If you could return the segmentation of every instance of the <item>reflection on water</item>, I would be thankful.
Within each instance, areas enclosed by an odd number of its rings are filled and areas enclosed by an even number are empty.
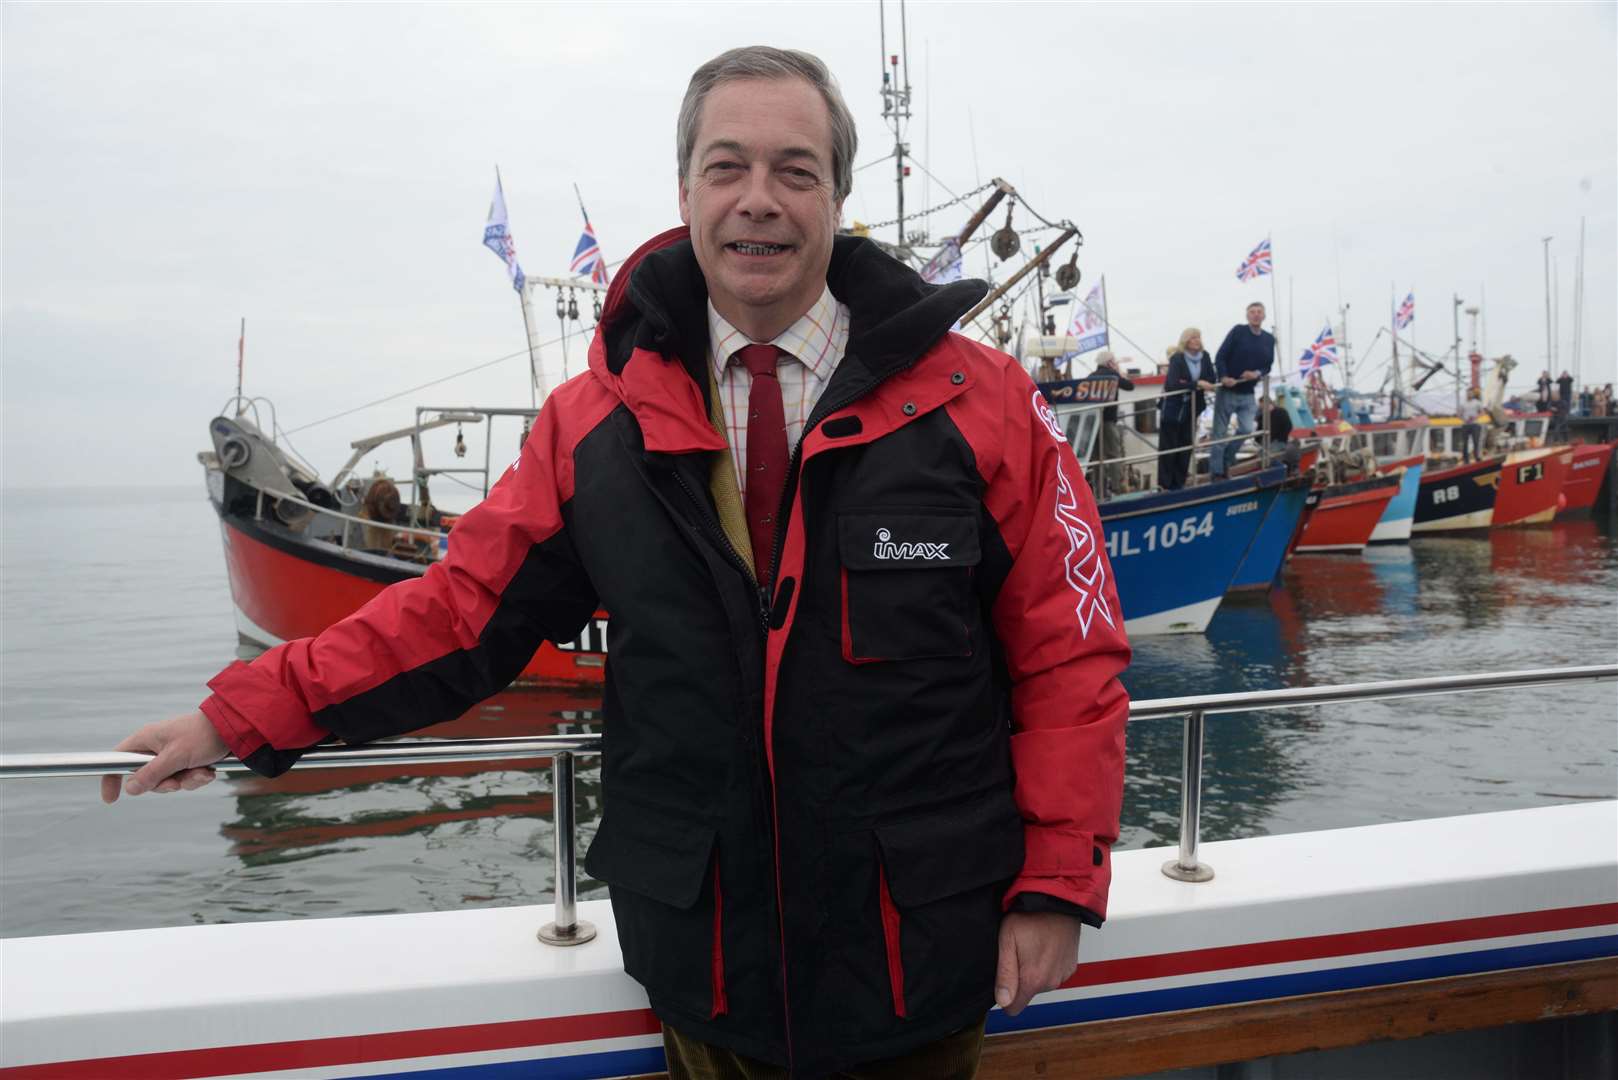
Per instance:
[[[544,763],[497,761],[391,770],[295,770],[278,779],[232,778],[188,796],[142,798],[103,809],[86,782],[44,781],[1,785],[0,933],[15,935],[253,919],[449,909],[537,902],[551,889],[550,770]],[[1477,536],[1427,538],[1352,555],[1301,555],[1269,596],[1226,602],[1205,635],[1142,638],[1125,681],[1134,697],[1146,698],[1593,662],[1618,658],[1618,546],[1612,521],[1577,521]],[[1217,839],[1613,797],[1618,768],[1618,686],[1594,685],[1209,718],[1203,837]],[[91,527],[106,508],[92,499],[28,508],[59,521],[70,545],[12,525],[25,515],[6,516],[4,680],[0,685],[7,751],[108,747],[136,724],[190,705],[205,677],[229,660],[234,646],[215,527],[201,494],[189,492],[128,509],[126,533],[111,538]],[[1137,722],[1129,733],[1123,845],[1174,843],[1178,830],[1181,723]],[[600,731],[598,700],[574,692],[505,693],[421,736],[453,738]],[[578,768],[580,851],[594,835],[602,798],[598,764],[584,756]],[[134,535],[148,536],[154,555],[137,579],[124,572],[124,544]],[[198,582],[197,566],[217,567],[217,580]],[[581,896],[603,895],[600,885],[581,880]],[[63,588],[64,572],[90,588]]]
[[[1582,519],[1540,527],[1372,547],[1362,555],[1301,555],[1286,566],[1282,587],[1259,599],[1224,603],[1204,639],[1142,638],[1125,681],[1137,699],[1613,661],[1618,658],[1618,551],[1613,522]],[[1202,836],[1214,839],[1520,807],[1618,795],[1618,687],[1599,684],[1215,717],[1208,719]],[[1180,720],[1138,722],[1131,727],[1122,841],[1127,846],[1174,842],[1179,832]]]

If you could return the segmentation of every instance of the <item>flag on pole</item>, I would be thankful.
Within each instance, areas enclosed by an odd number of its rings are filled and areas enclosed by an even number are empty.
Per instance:
[[[497,184],[486,222],[483,243],[499,256],[506,265],[514,289],[521,293],[526,279],[516,257],[514,243],[510,234],[502,186],[497,169]]]
[[[943,246],[921,269],[920,274],[923,280],[931,284],[943,284],[961,280],[963,273],[962,255],[958,241],[951,237]]]
[[[1320,371],[1324,366],[1338,361],[1337,344],[1329,322],[1310,346],[1304,350],[1298,364],[1298,376],[1306,377]]]
[[[1075,308],[1068,333],[1077,340],[1075,352],[1065,359],[1105,347],[1109,344],[1109,335],[1106,308],[1105,283],[1103,276],[1080,304]]]
[[[1414,320],[1414,301],[1413,292],[1410,292],[1401,304],[1395,316],[1395,330],[1401,330],[1407,328]]]
[[[576,276],[588,273],[592,282],[604,285],[607,281],[606,267],[592,226],[586,217],[584,228],[577,245],[572,259],[570,272]]]
[[[1259,276],[1272,274],[1273,270],[1270,238],[1266,238],[1250,252],[1240,265],[1237,272],[1238,280],[1246,282]]]

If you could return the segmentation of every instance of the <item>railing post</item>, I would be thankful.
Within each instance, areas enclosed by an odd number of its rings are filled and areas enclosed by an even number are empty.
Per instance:
[[[553,783],[554,857],[553,861],[554,881],[555,920],[538,930],[538,938],[546,944],[564,946],[583,944],[596,937],[596,930],[591,922],[578,920],[576,916],[576,857],[574,819],[575,773],[575,755],[564,750],[554,756],[552,769]]]
[[[1184,721],[1182,749],[1182,790],[1179,847],[1178,857],[1165,863],[1161,872],[1174,879],[1189,882],[1205,882],[1215,877],[1212,867],[1198,861],[1205,713],[1198,708],[1187,714]]]

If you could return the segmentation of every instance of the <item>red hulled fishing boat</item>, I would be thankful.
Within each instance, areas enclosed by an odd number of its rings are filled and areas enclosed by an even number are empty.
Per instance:
[[[1561,504],[1563,482],[1573,454],[1570,447],[1559,446],[1515,451],[1507,455],[1501,468],[1499,489],[1491,525],[1495,528],[1544,523],[1553,520]]]
[[[1300,552],[1359,552],[1365,548],[1389,504],[1398,493],[1403,479],[1403,469],[1393,474],[1374,476],[1364,480],[1333,485],[1323,489],[1318,504],[1306,522],[1296,550]]]
[[[414,426],[355,443],[356,453],[328,484],[294,461],[249,418],[255,410],[249,409],[214,418],[209,427],[215,450],[199,453],[210,500],[218,514],[238,634],[243,642],[263,649],[317,633],[366,604],[390,584],[421,576],[447,551],[455,516],[438,512],[426,496],[426,477],[445,470],[428,469],[422,461],[420,434],[436,427],[525,415],[523,410],[438,410]],[[604,678],[606,614],[599,612],[577,639],[560,646],[543,643],[518,676],[519,685],[598,686]],[[403,502],[393,481],[379,475],[364,479],[350,472],[359,457],[382,443],[396,438],[410,438],[415,450],[416,479],[405,482],[417,495]]]
[[[1610,469],[1618,441],[1593,444],[1580,444],[1572,447],[1572,457],[1566,468],[1562,491],[1565,502],[1563,513],[1592,509],[1605,478]]]

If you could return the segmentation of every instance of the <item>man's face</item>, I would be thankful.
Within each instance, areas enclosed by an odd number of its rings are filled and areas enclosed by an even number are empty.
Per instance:
[[[1249,326],[1256,329],[1261,327],[1265,316],[1265,307],[1261,304],[1253,304],[1248,307],[1246,311],[1247,322]]]
[[[803,79],[742,80],[725,83],[711,90],[701,110],[692,158],[679,185],[681,218],[690,228],[695,253],[716,310],[755,341],[773,338],[809,309],[824,289],[841,202],[835,199],[829,110],[821,94]]]

